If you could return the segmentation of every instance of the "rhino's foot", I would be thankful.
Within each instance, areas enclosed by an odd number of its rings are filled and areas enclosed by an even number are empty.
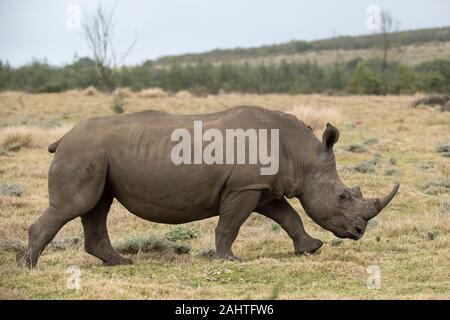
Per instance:
[[[322,247],[323,243],[321,240],[311,238],[307,240],[309,241],[303,241],[295,247],[295,254],[299,255],[302,254],[308,253],[308,254],[316,252],[316,251]]]
[[[229,253],[223,254],[216,253],[216,259],[220,260],[235,261],[242,261],[242,259],[234,255],[233,252],[227,252]]]
[[[102,265],[105,266],[110,266],[125,265],[129,265],[133,264],[132,259],[119,256],[113,259],[106,261],[104,261]]]
[[[37,262],[32,263],[34,262],[33,261],[29,250],[21,250],[17,252],[16,257],[16,262],[19,267],[22,267],[30,269],[35,267],[37,263]]]

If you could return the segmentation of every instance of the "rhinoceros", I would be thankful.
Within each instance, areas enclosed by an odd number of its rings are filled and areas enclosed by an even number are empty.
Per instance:
[[[292,239],[295,253],[313,253],[322,246],[323,242],[312,237],[305,231],[301,218],[286,199],[295,197],[299,199],[307,215],[317,224],[341,238],[360,239],[364,234],[368,221],[377,215],[395,196],[399,187],[399,183],[383,198],[365,199],[359,187],[349,188],[338,177],[333,147],[339,137],[339,130],[328,123],[320,141],[305,123],[290,114],[254,106],[239,106],[221,112],[192,115],[178,115],[152,110],[128,114],[89,118],[76,125],[59,140],[49,146],[49,152],[55,153],[48,175],[49,204],[47,209],[28,229],[28,248],[17,254],[17,264],[28,267],[35,267],[41,252],[67,222],[80,216],[84,231],[85,250],[108,266],[132,263],[131,259],[119,255],[112,246],[107,231],[107,216],[114,198],[133,214],[149,221],[168,224],[179,224],[219,216],[215,232],[216,258],[238,261],[231,248],[242,225],[253,211],[272,219],[282,227]],[[260,165],[247,163],[233,164],[175,163],[171,157],[175,143],[171,133],[180,128],[193,132],[194,121],[201,121],[204,129],[213,128],[219,132],[231,128],[266,130],[277,129],[279,136],[279,167],[275,174],[261,174]]]

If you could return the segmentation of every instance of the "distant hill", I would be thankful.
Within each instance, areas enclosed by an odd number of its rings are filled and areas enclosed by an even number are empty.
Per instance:
[[[168,64],[175,60],[179,63],[183,64],[187,63],[210,62],[233,62],[242,60],[245,61],[256,59],[272,59],[279,56],[287,57],[292,56],[306,56],[310,53],[320,53],[326,51],[344,51],[365,52],[369,50],[380,48],[382,41],[382,36],[378,34],[373,35],[351,36],[341,36],[333,38],[311,41],[306,41],[296,40],[285,43],[249,48],[217,49],[202,53],[192,54],[186,54],[162,57],[156,60],[156,64]],[[444,43],[450,42],[450,27],[444,27],[440,28],[422,29],[417,30],[396,32],[389,35],[392,48],[396,49],[407,46],[415,46],[430,47],[429,44]],[[430,55],[430,50],[424,50],[421,55]],[[442,58],[442,55],[450,55],[444,52],[435,58]],[[422,62],[423,59],[418,59],[417,63]]]

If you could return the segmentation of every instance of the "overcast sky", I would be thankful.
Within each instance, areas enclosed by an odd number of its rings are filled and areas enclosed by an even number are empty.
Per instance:
[[[450,0],[398,0],[394,1],[374,0],[370,1],[362,0],[327,0],[303,1],[297,0],[125,0],[100,1],[105,8],[115,7],[116,28],[115,33],[115,44],[119,51],[126,48],[136,33],[138,41],[133,54],[124,63],[133,64],[165,55],[198,52],[218,48],[249,47],[284,42],[295,39],[311,40],[331,37],[335,34],[340,35],[355,35],[372,33],[366,26],[368,6],[373,5],[389,10],[400,23],[400,30],[446,26],[450,25]],[[0,60],[7,60],[14,66],[22,65],[36,58],[47,58],[49,63],[59,65],[72,62],[75,52],[79,57],[89,54],[80,29],[76,29],[78,8],[82,16],[96,8],[97,2],[92,0],[0,0]]]

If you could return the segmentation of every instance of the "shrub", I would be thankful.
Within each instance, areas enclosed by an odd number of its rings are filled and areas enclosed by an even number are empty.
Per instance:
[[[385,170],[385,175],[388,176],[398,176],[400,175],[400,171],[396,169],[393,168]]]
[[[280,233],[279,232],[281,228],[279,224],[274,222],[273,224],[272,222],[271,229],[272,231],[276,233]]]
[[[367,151],[367,147],[365,145],[359,144],[352,144],[344,148],[347,151],[357,153],[362,153]]]
[[[153,252],[172,251],[178,254],[184,254],[188,253],[192,248],[188,245],[184,244],[179,244],[161,237],[159,237],[152,235],[142,236],[131,237],[119,242],[115,245],[115,249],[120,253],[127,254],[137,254],[141,252]]]
[[[185,240],[198,238],[199,234],[199,231],[195,228],[193,227],[189,228],[182,226],[174,226],[176,227],[172,227],[165,233],[164,238],[170,241]]]
[[[342,239],[338,238],[333,238],[331,242],[331,246],[336,246],[340,245],[343,241]]]
[[[118,95],[114,97],[111,108],[112,109],[114,113],[120,114],[124,112],[125,110],[125,105],[126,103],[123,96],[120,96]]]
[[[353,171],[354,170],[360,173],[371,173],[375,172],[375,165],[373,161],[372,160],[368,160],[360,163],[353,167]]]
[[[56,238],[52,240],[49,244],[48,248],[50,249],[57,250],[66,250],[70,248],[78,248],[81,244],[83,240],[81,237],[77,236],[71,236],[73,237]]]
[[[0,251],[13,252],[17,252],[25,249],[25,247],[20,241],[16,240],[13,240],[8,239],[4,240],[0,240]]]
[[[49,83],[51,84],[46,84],[41,87],[37,90],[37,93],[58,93],[63,91],[64,89],[62,85],[60,84],[55,84]]]
[[[425,193],[432,195],[440,194],[441,193],[445,193],[449,192],[450,188],[450,180],[432,180],[427,182],[424,186]]]
[[[368,139],[365,141],[364,142],[365,145],[372,145],[378,143],[378,140],[375,138],[370,138],[372,139]]]
[[[450,213],[450,202],[444,201],[442,201],[440,205],[441,211],[443,213]]]
[[[434,162],[427,162],[422,164],[418,167],[422,170],[428,170],[434,168]]]
[[[367,224],[367,227],[370,228],[376,228],[374,227],[378,226],[379,223],[377,219],[376,218],[372,218],[374,219],[369,220]]]
[[[21,197],[23,193],[23,191],[22,187],[14,183],[1,183],[0,186],[0,193],[6,196],[13,197]]]
[[[432,230],[428,230],[426,233],[427,238],[430,240],[434,240],[438,237],[439,233],[439,230],[433,229]]]
[[[215,249],[207,249],[199,252],[198,256],[202,258],[206,258],[210,259],[214,258],[216,253]]]
[[[392,165],[396,165],[397,159],[393,157],[392,157],[388,159],[388,163]]]
[[[442,144],[436,148],[436,152],[440,154],[445,157],[450,157],[450,144]]]

